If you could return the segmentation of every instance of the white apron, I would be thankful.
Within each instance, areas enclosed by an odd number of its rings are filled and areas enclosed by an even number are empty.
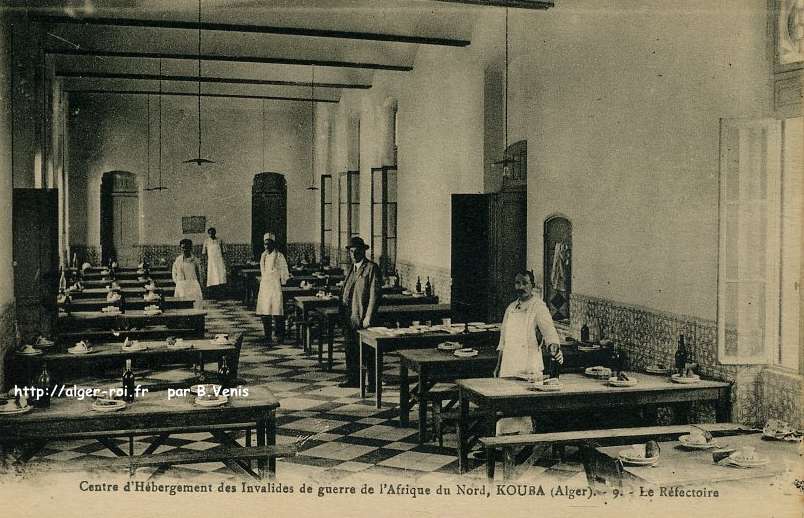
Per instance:
[[[226,269],[222,254],[220,240],[208,238],[203,245],[207,255],[207,280],[206,285],[209,287],[227,283],[226,273]]]
[[[289,276],[286,260],[281,252],[275,250],[271,253],[263,252],[260,261],[261,280],[257,299],[256,312],[257,315],[271,315],[280,316],[284,314],[284,306],[283,301],[282,286],[287,280]]]
[[[196,263],[195,259],[187,261],[180,254],[174,262],[172,270],[172,276],[175,283],[175,297],[194,300],[194,307],[200,309],[203,302],[203,296],[200,284],[197,277],[196,270]]]
[[[541,375],[544,368],[540,349],[531,345],[535,333],[534,324],[526,305],[519,310],[509,307],[502,330],[505,345],[503,350],[500,371],[500,377],[513,376],[527,376],[530,372]],[[532,421],[529,416],[502,418],[496,424],[496,435],[518,433],[532,433]]]

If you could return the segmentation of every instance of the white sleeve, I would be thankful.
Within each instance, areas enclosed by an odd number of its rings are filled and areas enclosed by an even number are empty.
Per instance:
[[[551,315],[548,308],[541,300],[535,305],[536,319],[536,323],[543,337],[545,344],[560,344],[561,342],[557,332]]]
[[[207,241],[206,239],[203,243],[202,248],[202,255],[206,255],[207,253]]]
[[[284,254],[278,252],[277,263],[277,268],[280,274],[280,281],[282,285],[286,284],[289,277],[288,265],[286,260]]]
[[[503,319],[501,326],[500,338],[499,343],[497,349],[499,351],[503,351],[505,344],[505,340],[506,326],[510,309],[510,305],[506,309],[504,314]]]

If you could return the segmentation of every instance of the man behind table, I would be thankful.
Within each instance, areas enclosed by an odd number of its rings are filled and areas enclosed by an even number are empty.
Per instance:
[[[341,299],[341,315],[344,330],[347,378],[345,382],[341,383],[339,387],[358,387],[360,379],[359,352],[360,341],[358,331],[371,326],[380,302],[381,294],[381,275],[377,264],[367,259],[365,253],[368,247],[360,237],[355,236],[351,238],[347,248],[351,260],[353,264],[345,279]],[[373,388],[375,374],[372,359],[366,358],[369,368],[369,375],[368,386]]]

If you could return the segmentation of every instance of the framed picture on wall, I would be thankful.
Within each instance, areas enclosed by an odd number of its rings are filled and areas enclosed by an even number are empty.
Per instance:
[[[183,216],[182,219],[182,234],[201,234],[206,232],[206,216]]]

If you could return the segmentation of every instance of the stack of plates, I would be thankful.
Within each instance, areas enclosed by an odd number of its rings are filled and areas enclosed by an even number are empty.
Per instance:
[[[671,380],[676,383],[683,384],[691,384],[696,383],[700,381],[700,376],[696,375],[689,377],[678,374],[674,374],[671,376]]]
[[[27,345],[22,349],[16,352],[19,353],[17,354],[28,356],[34,356],[39,355],[43,353],[43,351],[39,349],[37,349],[31,345]]]
[[[457,357],[467,358],[469,357],[473,357],[478,355],[478,350],[471,348],[465,348],[461,349],[455,350],[453,354]]]
[[[88,354],[93,352],[92,348],[87,346],[84,342],[78,342],[75,346],[68,349],[69,354]]]
[[[26,404],[25,406],[21,407],[17,405],[14,399],[10,399],[6,400],[0,400],[0,415],[10,415],[26,413],[32,409],[31,405]]]
[[[655,366],[649,366],[645,368],[645,371],[650,374],[654,374],[663,375],[667,374],[671,371],[668,367],[653,365]]]
[[[206,395],[212,394],[213,395],[220,393],[222,386],[215,384],[198,384],[190,387],[190,392],[194,394],[198,394],[201,387],[204,387],[202,392]]]
[[[462,348],[460,343],[447,341],[437,345],[437,349],[443,351],[454,351],[458,350]]]
[[[633,378],[628,380],[621,380],[616,377],[610,377],[608,380],[608,384],[612,386],[619,387],[630,387],[635,386],[638,382],[638,380]]]
[[[703,443],[699,440],[695,439],[690,435],[684,435],[679,437],[679,441],[682,446],[689,449],[700,449],[702,450],[716,448],[720,448],[719,444],[714,441],[709,441],[707,442],[704,437]]]
[[[113,399],[98,398],[91,404],[91,410],[99,412],[112,412],[121,410],[126,407],[126,402],[121,400]]]
[[[602,379],[606,379],[610,378],[612,373],[611,369],[604,367],[600,366],[588,367],[584,372],[588,376]]]
[[[757,457],[747,458],[741,455],[740,452],[737,452],[719,462],[719,464],[734,467],[746,469],[759,467],[767,465],[770,459]]]
[[[531,388],[534,390],[548,392],[554,392],[559,391],[563,388],[560,382],[549,383],[541,382],[536,382],[531,385]]]
[[[228,402],[228,396],[215,396],[213,393],[210,398],[210,395],[202,397],[196,397],[195,402],[198,406],[213,407],[220,406]]]
[[[101,308],[102,313],[107,313],[111,314],[120,313],[121,311],[119,307],[115,306],[108,306]]]

